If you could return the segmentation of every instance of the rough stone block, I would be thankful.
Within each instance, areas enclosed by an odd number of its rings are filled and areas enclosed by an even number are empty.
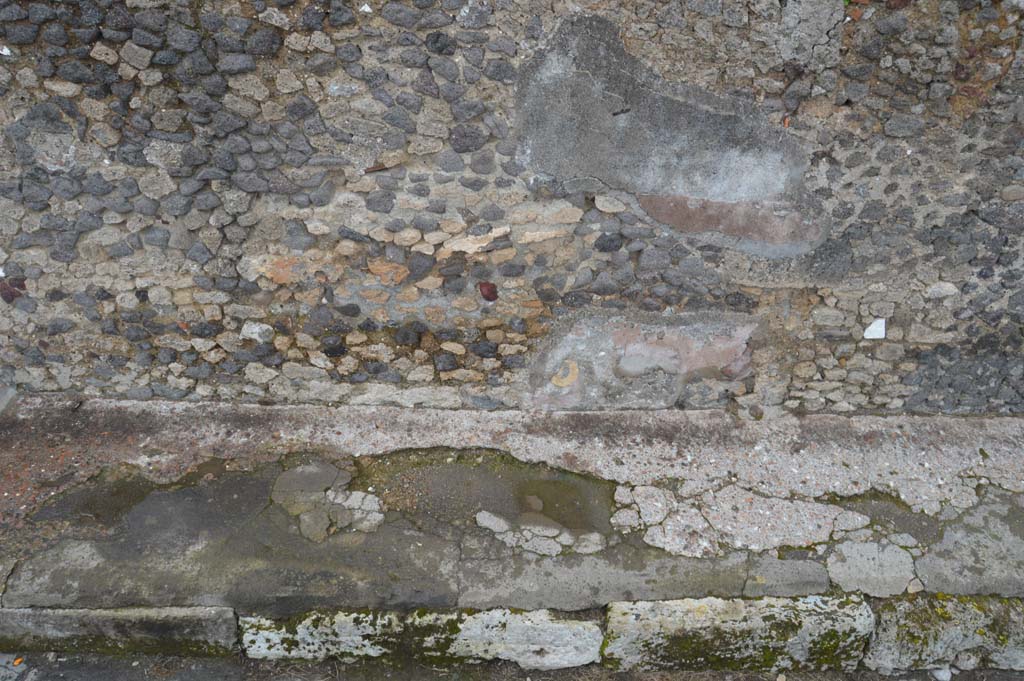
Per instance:
[[[835,598],[810,596],[796,599],[768,598],[753,600],[707,598],[657,602],[622,602],[609,604],[607,624],[607,642],[604,649],[605,663],[622,670],[645,669],[734,670],[773,672],[785,670],[853,670],[860,661],[874,622],[872,612],[865,602],[858,597]]]
[[[497,609],[478,613],[456,612],[419,612],[406,616],[385,612],[338,613],[334,614],[312,613],[291,627],[260,617],[244,617],[240,620],[243,650],[247,656],[259,659],[304,659],[321,660],[331,658],[347,660],[396,654],[412,657],[432,664],[502,660],[511,661],[526,669],[559,669],[599,662],[603,633],[596,622],[559,620],[546,610],[521,612]]]
[[[237,642],[237,625],[233,609],[221,607],[168,607],[164,608],[85,609],[28,609],[0,608],[0,650],[80,651],[108,653],[120,652],[195,655],[225,655],[234,652]]]
[[[918,595],[907,599],[886,601],[877,607],[878,623],[863,662],[868,668],[887,674],[918,669],[943,669],[954,663],[960,669],[988,668],[1024,670],[1024,603],[1019,599],[982,596]]]

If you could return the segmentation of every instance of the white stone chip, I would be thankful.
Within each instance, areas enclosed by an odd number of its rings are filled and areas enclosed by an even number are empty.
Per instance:
[[[878,340],[886,338],[886,320],[882,318],[877,318],[864,331],[863,338],[869,340]]]

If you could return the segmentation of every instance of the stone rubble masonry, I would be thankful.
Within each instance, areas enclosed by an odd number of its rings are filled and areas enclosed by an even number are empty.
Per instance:
[[[1007,415],[1024,413],[1024,278],[1021,267],[1024,167],[1018,146],[1024,79],[1020,1],[855,2],[800,0],[544,3],[523,0],[252,0],[115,0],[68,2],[3,1],[0,16],[0,381],[18,390],[128,399],[290,404],[393,404],[468,409],[726,409],[749,421],[806,413]]]
[[[253,615],[236,618],[232,609],[216,607],[73,610],[0,608],[0,648],[7,650],[52,650],[70,652],[149,652],[194,655],[229,655],[239,651],[254,659],[338,660],[349,661],[370,658],[414,660],[436,668],[498,660],[513,662],[525,669],[554,670],[601,664],[616,670],[721,670],[775,673],[790,671],[855,671],[860,665],[885,675],[915,670],[976,669],[1024,670],[1024,606],[1020,599],[919,595],[868,603],[857,595],[786,598],[732,599],[714,598],[610,603],[601,619],[569,617],[544,610],[453,611],[422,609],[409,613],[366,610],[311,613],[285,622]]]

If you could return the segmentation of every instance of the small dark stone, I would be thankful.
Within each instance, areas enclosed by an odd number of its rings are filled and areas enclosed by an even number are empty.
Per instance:
[[[328,21],[330,25],[335,27],[349,25],[355,23],[356,19],[355,15],[343,0],[331,0],[328,17]]]
[[[422,13],[421,11],[397,2],[390,2],[385,5],[381,11],[381,16],[388,22],[406,29],[411,29],[415,27],[420,20]]]
[[[421,332],[416,324],[406,324],[399,327],[396,331],[394,335],[395,342],[400,345],[415,346],[419,345],[421,336]]]
[[[305,95],[298,95],[289,102],[286,106],[286,111],[290,118],[294,120],[299,120],[303,119],[317,111],[317,107],[314,101]]]
[[[622,248],[624,241],[623,237],[618,234],[603,234],[595,241],[594,246],[595,250],[602,252],[612,252],[617,251]]]
[[[376,190],[368,194],[365,199],[366,208],[371,211],[386,214],[391,212],[394,206],[396,196],[393,192],[385,190]]]
[[[21,24],[14,24],[10,25],[5,28],[6,33],[5,37],[7,42],[13,45],[28,45],[34,43],[39,33],[39,27],[34,24],[23,23]]]
[[[447,372],[456,370],[458,367],[458,361],[455,355],[445,352],[434,355],[434,365],[436,370],[442,372]]]
[[[458,44],[457,39],[442,32],[433,32],[428,34],[425,41],[425,45],[428,51],[436,54],[450,56],[455,54]]]
[[[489,135],[486,131],[476,126],[467,124],[459,124],[452,128],[450,141],[452,149],[459,153],[463,153],[476,151],[483,147],[487,142]]]
[[[65,318],[56,318],[49,322],[47,326],[47,335],[50,336],[60,335],[72,329],[75,325],[73,321]]]
[[[501,59],[490,59],[487,62],[483,72],[486,77],[492,80],[508,84],[516,82],[516,71],[514,66],[510,63]]]
[[[498,347],[497,343],[489,341],[478,341],[473,343],[468,344],[468,348],[472,353],[484,358],[496,358]]]
[[[200,241],[196,241],[188,251],[186,254],[186,258],[203,265],[210,261],[213,257],[213,255],[207,247]]]
[[[249,54],[260,56],[272,56],[276,54],[280,48],[283,42],[281,37],[277,31],[271,28],[262,28],[257,30],[246,40],[245,47],[245,51]]]
[[[177,24],[173,24],[167,31],[167,43],[169,48],[182,52],[191,52],[199,48],[201,41],[201,37],[199,33],[181,26]]]
[[[252,56],[247,54],[233,54],[229,53],[222,56],[219,60],[217,66],[217,70],[225,74],[231,75],[244,73],[254,71],[256,67],[255,62]]]

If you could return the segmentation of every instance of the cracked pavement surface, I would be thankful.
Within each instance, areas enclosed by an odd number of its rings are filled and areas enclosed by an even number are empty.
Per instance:
[[[504,607],[585,610],[619,600],[814,594],[834,589],[882,597],[917,591],[1024,596],[1024,507],[1020,422],[1014,419],[864,418],[732,422],[725,413],[632,413],[526,415],[375,408],[276,408],[94,402],[73,405],[37,400],[0,426],[8,496],[4,498],[3,607],[106,607],[152,605],[227,605],[242,613],[284,617],[316,608]]]

